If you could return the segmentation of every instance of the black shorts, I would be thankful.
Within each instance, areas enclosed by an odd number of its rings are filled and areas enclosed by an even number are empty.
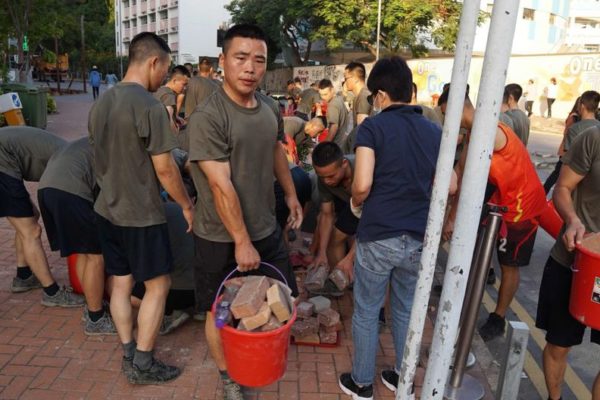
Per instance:
[[[29,194],[22,180],[13,177],[4,173],[0,172],[0,217],[8,217],[23,218],[36,216],[31,202]]]
[[[167,223],[145,227],[126,227],[116,226],[100,215],[96,214],[99,237],[105,265],[105,270],[107,275],[125,276],[131,274],[136,282],[143,282],[164,275],[169,274],[172,270],[172,257],[168,232]]]
[[[91,202],[78,196],[64,191],[52,188],[45,188],[38,191],[38,203],[51,249],[55,251],[60,250],[61,257],[67,257],[72,254],[102,254],[96,223],[96,215]]]
[[[235,269],[237,265],[235,259],[235,248],[233,243],[212,242],[194,235],[197,262],[194,274],[196,297],[196,307],[198,311],[209,311],[215,299],[218,288],[228,273]],[[262,240],[252,242],[258,252],[262,261],[272,264],[284,275],[295,297],[298,293],[294,272],[289,262],[289,255],[283,240],[281,230],[278,226],[275,232]],[[281,280],[280,276],[270,268],[263,266],[258,270],[247,273],[264,275]]]
[[[532,220],[528,220],[515,223],[506,223],[507,230],[507,234],[506,238],[499,238],[497,242],[497,250],[498,260],[501,265],[517,267],[528,265],[532,254],[538,227],[537,221]]]
[[[564,347],[570,347],[582,343],[586,327],[570,315],[569,308],[572,276],[572,272],[569,268],[565,267],[556,261],[550,256],[546,263],[540,288],[536,320],[536,327],[546,330],[546,341],[554,345]],[[591,334],[591,342],[600,344],[600,331],[592,329]]]
[[[359,220],[351,211],[350,204],[343,201],[337,198],[334,198],[334,207],[336,216],[335,225],[334,223],[335,228],[347,235],[351,236],[355,234],[358,226]]]

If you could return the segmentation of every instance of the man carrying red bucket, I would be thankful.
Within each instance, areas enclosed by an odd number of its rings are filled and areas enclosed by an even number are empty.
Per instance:
[[[243,400],[242,388],[229,376],[220,335],[206,300],[198,297],[213,297],[226,274],[237,267],[242,272],[257,269],[261,260],[273,264],[284,274],[295,295],[297,291],[287,252],[275,216],[273,180],[278,180],[285,194],[286,205],[291,210],[288,222],[295,230],[302,223],[302,209],[298,201],[284,151],[279,141],[283,139],[283,124],[276,103],[255,92],[266,71],[267,55],[266,36],[255,26],[242,24],[230,28],[225,36],[220,62],[224,72],[224,84],[206,100],[202,108],[197,108],[190,117],[188,127],[190,144],[189,159],[192,163],[191,172],[198,194],[193,229],[195,237],[195,249],[198,262],[195,273],[198,312],[208,311],[205,327],[209,349],[222,377],[224,399]]]
[[[571,293],[572,269],[575,256],[574,249],[581,244],[585,233],[600,232],[600,155],[600,128],[593,127],[580,134],[571,145],[569,150],[562,159],[563,165],[553,196],[554,203],[565,224],[551,252],[545,267],[540,289],[536,322],[537,327],[546,330],[546,345],[543,353],[544,373],[550,400],[561,399],[561,389],[567,364],[567,357],[571,347],[581,343],[586,327],[569,313],[569,305]],[[600,400],[600,373],[596,378],[593,389],[593,400]],[[600,345],[600,331],[592,329],[591,341]]]

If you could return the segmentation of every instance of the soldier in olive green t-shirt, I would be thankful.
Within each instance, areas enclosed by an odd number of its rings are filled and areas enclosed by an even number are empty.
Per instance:
[[[162,320],[165,301],[170,284],[169,274],[172,264],[165,213],[161,197],[161,186],[182,208],[190,230],[193,217],[193,206],[184,188],[180,174],[171,154],[177,143],[171,131],[167,110],[151,93],[159,88],[168,70],[170,62],[170,49],[163,39],[152,33],[144,32],[135,36],[129,47],[129,64],[125,78],[95,103],[89,114],[89,135],[94,151],[94,170],[99,193],[94,206],[106,272],[112,278],[111,313],[124,350],[122,370],[131,384],[156,384],[174,379],[181,373],[177,367],[165,365],[153,357],[152,352]],[[134,281],[145,283],[146,291],[138,316],[137,344],[134,337],[130,297]]]
[[[66,145],[66,141],[59,137],[44,130],[27,126],[12,126],[0,128],[0,217],[6,217],[15,230],[15,242],[17,269],[17,276],[12,280],[11,292],[23,292],[43,286],[42,304],[48,306],[74,307],[83,305],[83,299],[67,290],[59,288],[50,271],[46,255],[42,246],[41,237],[42,230],[38,222],[39,212],[30,199],[30,195],[24,185],[24,181],[38,182],[42,175],[51,156]]]
[[[328,129],[328,133],[326,141],[332,141],[342,148],[343,148],[346,141],[349,118],[348,111],[341,96],[336,95],[334,89],[332,82],[328,79],[322,79],[319,84],[319,92],[321,99],[327,102],[327,110],[326,114]]]

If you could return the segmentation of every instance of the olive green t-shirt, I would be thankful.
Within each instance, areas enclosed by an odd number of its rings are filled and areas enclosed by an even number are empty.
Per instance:
[[[518,109],[508,109],[505,113],[512,121],[512,126],[513,130],[526,147],[530,133],[530,121],[526,114],[522,110]]]
[[[364,86],[359,93],[355,98],[352,105],[352,110],[353,126],[356,130],[358,125],[357,116],[360,114],[365,114],[370,117],[372,111],[372,107],[368,101],[368,97],[370,94],[369,90]]]
[[[351,191],[348,190],[341,185],[334,187],[329,186],[324,183],[321,178],[318,178],[318,185],[319,194],[321,202],[332,202],[334,199],[334,197],[339,199],[345,202],[345,203],[349,203],[351,195]],[[353,174],[354,174],[355,162],[355,155],[345,155],[344,158],[348,160]]]
[[[95,102],[90,112],[88,124],[91,143],[94,149],[95,175],[100,191],[94,207],[95,211],[115,225],[126,227],[143,227],[166,223],[160,192],[160,185],[155,172],[151,156],[166,153],[177,147],[177,142],[171,130],[168,114],[164,106],[139,84],[127,82],[120,82],[112,90],[108,91]]]
[[[170,88],[166,86],[162,86],[152,95],[158,100],[166,107],[170,106],[173,107],[174,111],[176,110],[177,100],[177,94]]]
[[[567,151],[569,150],[573,142],[581,133],[589,128],[594,127],[600,127],[600,121],[593,119],[583,119],[573,124],[568,128],[565,140],[564,146],[564,150]]]
[[[184,104],[185,108],[185,117],[187,118],[192,114],[196,107],[202,103],[215,91],[220,87],[214,80],[199,76],[195,76],[190,79],[187,86]]]
[[[338,145],[343,148],[347,135],[347,131],[349,120],[348,111],[341,96],[336,96],[327,104],[327,122],[329,129],[333,123],[339,127],[333,140]]]
[[[308,88],[301,92],[299,96],[300,100],[298,106],[297,111],[307,115],[311,114],[313,105],[321,101],[320,96],[318,91],[312,88]]]
[[[258,105],[254,108],[243,108],[228,97],[223,88],[218,88],[190,117],[187,128],[189,134],[190,146],[189,159],[192,163],[191,172],[198,195],[193,225],[194,233],[201,238],[216,242],[233,242],[231,237],[217,213],[213,196],[205,174],[200,169],[197,162],[211,160],[229,163],[231,170],[231,181],[238,196],[244,221],[250,238],[254,241],[264,239],[276,230],[274,187],[274,150],[279,134],[278,119],[268,100],[263,96],[256,94]]]
[[[511,128],[512,129],[514,133],[514,124],[512,118],[504,112],[503,112],[499,114],[499,122],[501,122]]]
[[[563,164],[568,166],[576,173],[585,177],[578,184],[572,194],[573,205],[576,213],[585,227],[587,232],[600,232],[600,127],[596,126],[582,132],[573,142],[570,149],[562,158]],[[562,240],[565,226],[551,251],[551,256],[563,266],[570,267],[574,259],[574,252],[568,252]]]
[[[285,134],[289,135],[295,142],[297,146],[299,146],[306,142],[310,141],[310,136],[306,135],[304,130],[306,121],[298,117],[292,116],[283,117],[284,126],[284,130]]]
[[[7,126],[0,129],[0,172],[17,179],[35,182],[39,181],[50,158],[56,151],[65,146],[67,142],[61,138],[47,131],[38,128],[26,126]]]
[[[50,188],[57,189],[80,197],[91,202],[94,201],[93,194],[94,192],[95,180],[93,169],[93,150],[88,137],[83,137],[67,144],[67,145],[55,152],[49,161],[39,183],[38,189]]]

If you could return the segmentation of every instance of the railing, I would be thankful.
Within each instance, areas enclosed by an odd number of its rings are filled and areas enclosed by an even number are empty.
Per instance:
[[[160,20],[159,25],[159,32],[166,32],[168,29],[168,20],[166,19],[162,19],[164,20]]]

